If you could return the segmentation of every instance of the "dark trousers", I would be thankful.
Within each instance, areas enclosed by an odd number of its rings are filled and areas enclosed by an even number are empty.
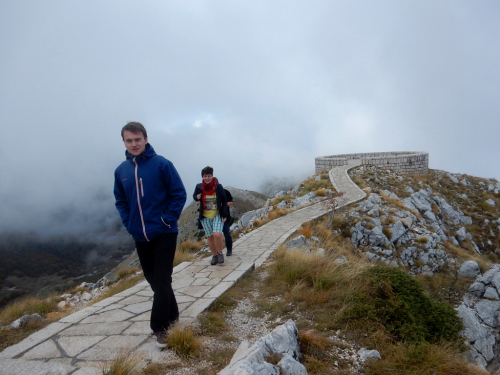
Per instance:
[[[233,241],[230,233],[230,228],[231,224],[229,218],[224,223],[223,230],[223,234],[225,239],[226,245],[227,250],[233,251],[232,250]]]
[[[173,263],[176,247],[177,233],[169,233],[160,235],[148,242],[136,242],[137,251],[144,274],[154,293],[150,324],[151,329],[155,332],[162,331],[168,328],[179,316],[179,312],[177,302],[172,287],[172,281]]]

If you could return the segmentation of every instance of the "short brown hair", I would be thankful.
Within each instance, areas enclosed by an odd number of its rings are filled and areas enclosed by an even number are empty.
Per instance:
[[[129,122],[122,128],[121,133],[122,138],[124,141],[124,131],[129,131],[136,134],[141,133],[142,133],[145,139],[147,139],[147,132],[145,128],[141,123],[137,122]]]
[[[201,172],[201,176],[203,177],[203,175],[208,174],[213,175],[213,168],[209,166],[208,166],[204,168],[203,168]]]

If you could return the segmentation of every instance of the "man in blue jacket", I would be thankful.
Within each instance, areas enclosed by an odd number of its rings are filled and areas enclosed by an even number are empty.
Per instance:
[[[167,347],[166,331],[178,319],[179,313],[177,302],[172,287],[172,276],[178,229],[177,222],[186,201],[186,192],[180,177],[172,163],[163,157],[156,154],[153,148],[148,142],[146,129],[139,122],[130,122],[122,128],[121,134],[126,148],[126,159],[115,171],[114,193],[116,200],[115,204],[120,214],[123,224],[135,241],[137,251],[144,274],[154,293],[150,325],[157,339],[157,347]]]

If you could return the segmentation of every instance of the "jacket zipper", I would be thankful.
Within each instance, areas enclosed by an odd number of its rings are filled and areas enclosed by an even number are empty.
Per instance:
[[[142,197],[144,197],[144,193],[143,184],[142,178],[139,179],[139,180],[141,187],[141,193]]]
[[[136,189],[138,206],[141,219],[141,221],[143,229],[143,233],[147,241],[149,242],[149,240],[146,233],[146,230],[143,216],[142,209],[140,201],[139,186],[138,176],[137,175],[138,165],[134,156],[133,161],[135,165],[135,175]],[[144,196],[142,188],[142,177],[140,181],[141,185],[142,195]]]

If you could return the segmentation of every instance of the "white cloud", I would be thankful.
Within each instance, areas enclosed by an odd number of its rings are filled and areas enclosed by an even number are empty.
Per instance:
[[[215,127],[219,124],[215,118],[212,114],[204,114],[194,121],[192,125],[194,128],[211,127]]]
[[[43,2],[1,2],[0,11],[0,92],[2,177],[0,181],[0,227],[13,226],[38,229],[41,221],[50,221],[50,211],[67,206],[89,217],[112,203],[112,175],[115,167],[124,159],[124,147],[119,134],[121,126],[130,121],[140,121],[148,128],[149,140],[158,152],[175,163],[190,193],[204,165],[213,165],[222,183],[255,190],[264,177],[313,173],[315,156],[339,153],[400,150],[429,151],[431,167],[483,176],[500,178],[499,158],[500,119],[500,51],[495,47],[500,36],[500,5],[496,0],[483,2],[414,0],[403,2],[362,0],[349,2],[313,0],[309,2],[259,0],[249,3],[228,1],[162,2],[66,2],[47,0]],[[94,205],[97,192],[106,197]]]

